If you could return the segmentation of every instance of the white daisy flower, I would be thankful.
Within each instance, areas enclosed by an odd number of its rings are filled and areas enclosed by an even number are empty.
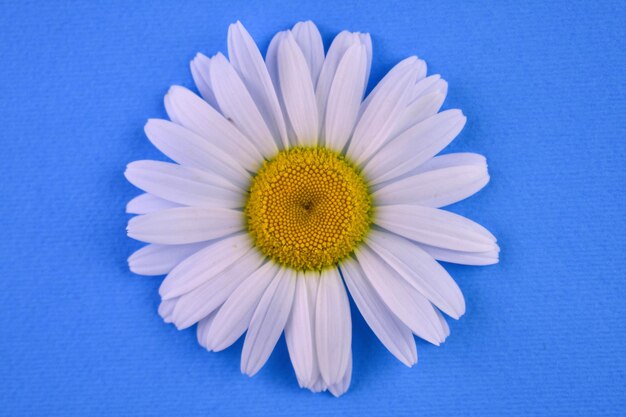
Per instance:
[[[460,289],[438,261],[472,265],[496,264],[499,250],[494,236],[483,227],[463,217],[440,209],[474,194],[489,182],[485,158],[477,154],[461,153],[436,156],[462,130],[466,119],[460,110],[439,111],[446,96],[447,83],[437,75],[426,76],[426,63],[414,56],[397,63],[363,101],[373,56],[370,35],[341,31],[325,54],[320,34],[313,22],[303,22],[274,36],[265,58],[240,22],[230,26],[228,34],[228,59],[220,53],[211,58],[198,54],[191,63],[192,74],[202,98],[182,87],[173,86],[164,98],[170,120],[149,120],[144,129],[152,144],[175,162],[137,161],[129,164],[125,174],[129,181],[146,192],[130,201],[126,211],[137,215],[128,222],[128,236],[149,244],[129,257],[130,270],[141,275],[167,275],[160,288],[160,315],[181,330],[197,324],[198,342],[211,352],[229,347],[246,332],[241,359],[241,372],[253,376],[263,367],[283,331],[299,385],[316,392],[327,390],[339,397],[350,385],[352,365],[350,295],[369,326],[389,351],[408,367],[418,362],[413,334],[438,346],[450,333],[442,313],[456,319],[465,313],[465,302]]]

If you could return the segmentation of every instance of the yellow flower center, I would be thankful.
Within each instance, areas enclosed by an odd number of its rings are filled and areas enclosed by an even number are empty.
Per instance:
[[[365,180],[356,168],[342,156],[327,149],[297,147],[279,152],[273,159],[265,162],[252,181],[245,209],[248,229],[256,245],[262,253],[282,265],[299,270],[318,270],[335,265],[351,253],[364,238],[370,228],[372,213],[371,197]]]

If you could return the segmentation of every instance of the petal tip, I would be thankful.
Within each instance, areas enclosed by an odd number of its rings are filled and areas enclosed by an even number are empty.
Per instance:
[[[166,95],[177,95],[181,93],[185,92],[186,88],[179,85],[171,85]]]
[[[197,52],[194,57],[191,61],[191,63],[195,65],[199,65],[199,61],[204,61],[202,60],[209,61],[210,59],[210,58],[204,54],[200,52]]]
[[[147,136],[150,136],[150,134],[156,127],[159,123],[159,119],[153,118],[149,118],[146,122],[144,126],[144,131]]]
[[[328,391],[336,398],[340,397],[347,392],[348,387],[346,387],[335,385],[333,385],[328,387]]]

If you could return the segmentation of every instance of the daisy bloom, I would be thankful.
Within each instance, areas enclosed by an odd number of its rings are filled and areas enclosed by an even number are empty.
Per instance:
[[[262,369],[283,331],[298,384],[315,392],[327,390],[337,397],[349,388],[352,370],[350,293],[362,316],[386,348],[407,367],[418,362],[414,335],[438,346],[450,333],[443,313],[457,320],[466,311],[462,292],[438,261],[472,265],[496,264],[499,251],[494,235],[478,224],[440,208],[473,195],[489,182],[485,157],[467,152],[437,156],[457,135],[467,121],[460,110],[439,111],[446,96],[447,83],[437,75],[426,76],[426,63],[414,56],[397,63],[364,100],[372,58],[370,35],[345,31],[338,34],[326,52],[319,32],[313,22],[301,22],[273,37],[264,60],[255,42],[239,21],[228,30],[228,59],[220,53],[210,58],[199,53],[191,62],[191,71],[200,96],[183,87],[173,86],[163,99],[170,120],[149,120],[144,129],[148,139],[174,163],[148,160],[130,162],[124,175],[131,183],[146,192],[128,202],[127,212],[139,215],[129,219],[128,236],[149,243],[129,257],[130,270],[141,275],[167,275],[160,288],[159,315],[181,330],[197,324],[198,343],[212,352],[228,348],[245,333],[240,370],[251,377]]]

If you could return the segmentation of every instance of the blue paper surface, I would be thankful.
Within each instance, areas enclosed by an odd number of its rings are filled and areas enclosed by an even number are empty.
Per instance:
[[[0,108],[2,163],[0,186],[0,416],[165,415],[477,415],[623,415],[626,410],[625,203],[626,90],[625,5],[622,1],[586,2],[445,2],[320,1],[311,3],[263,1],[193,2],[3,2],[0,18]],[[353,306],[354,373],[351,390],[339,400],[327,394],[315,395],[298,388],[283,339],[260,374],[250,380],[238,372],[241,341],[223,353],[207,353],[196,343],[194,329],[178,332],[157,316],[159,278],[139,277],[129,272],[125,260],[140,244],[125,237],[125,203],[139,192],[122,178],[126,163],[137,159],[162,158],[141,131],[147,118],[165,116],[161,99],[171,84],[193,87],[187,64],[196,52],[225,52],[227,25],[240,18],[264,51],[274,33],[307,18],[317,22],[327,47],[334,35],[344,29],[371,33],[375,47],[370,88],[398,61],[415,53],[429,63],[429,73],[441,73],[450,85],[446,108],[461,108],[469,119],[464,131],[446,151],[471,151],[487,155],[492,181],[480,194],[450,208],[485,225],[500,239],[501,264],[485,268],[447,265],[465,294],[468,313],[457,322],[451,321],[451,336],[441,348],[418,341],[419,363],[410,370],[394,359],[375,338]]]

